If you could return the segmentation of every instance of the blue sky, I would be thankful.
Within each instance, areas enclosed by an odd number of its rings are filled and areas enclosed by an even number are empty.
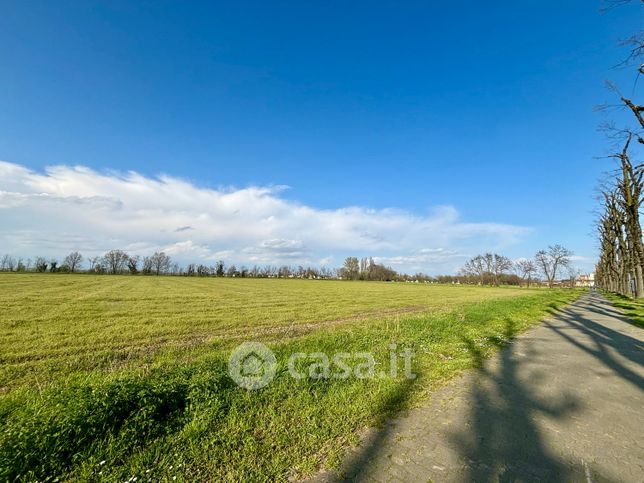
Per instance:
[[[595,105],[615,101],[603,82],[611,78],[630,94],[634,79],[633,71],[613,68],[626,54],[616,44],[642,27],[640,8],[635,4],[601,15],[599,0],[529,2],[229,2],[2,2],[0,21],[0,158],[5,163],[3,191],[34,195],[55,192],[65,199],[112,197],[139,213],[140,201],[110,193],[105,176],[133,185],[127,173],[134,170],[145,184],[162,175],[178,180],[205,196],[270,188],[269,203],[280,203],[280,214],[305,207],[320,216],[355,208],[378,217],[379,228],[350,227],[366,239],[385,239],[384,226],[407,231],[408,224],[395,225],[389,212],[458,234],[424,240],[422,231],[396,248],[394,237],[385,244],[314,242],[299,222],[236,239],[222,239],[188,221],[180,239],[153,235],[174,229],[156,225],[139,240],[120,236],[113,226],[107,239],[140,250],[189,243],[200,250],[175,251],[177,258],[226,256],[241,263],[284,261],[339,264],[344,255],[375,255],[406,270],[451,271],[476,250],[500,249],[512,257],[528,256],[549,243],[564,243],[584,259],[577,262],[582,269],[590,268],[596,247],[592,235],[593,188],[611,162],[595,158],[606,154],[610,145],[596,129],[607,117],[592,111]],[[21,205],[6,200],[0,207],[6,219],[22,219],[19,225],[0,231],[0,250],[62,254],[78,240],[88,252],[110,248],[87,235],[87,230],[64,224],[54,209]],[[63,174],[62,165],[93,172],[94,191],[72,186],[73,169]],[[277,245],[295,248],[288,258],[252,258],[247,254]],[[449,260],[403,258],[429,251],[455,252]],[[354,223],[332,219],[319,229]],[[63,227],[65,241],[53,236],[54,225]],[[52,223],[51,231],[39,230],[43,216]],[[224,223],[209,211],[207,223]],[[448,211],[450,221],[431,225]],[[46,174],[51,166],[58,166],[58,177]],[[209,210],[198,208],[194,218]]]

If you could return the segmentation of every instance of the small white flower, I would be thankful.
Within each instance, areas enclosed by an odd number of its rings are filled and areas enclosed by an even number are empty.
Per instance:
[[[99,463],[99,465],[103,465],[107,462],[104,460],[103,460]]]
[[[176,476],[173,476],[173,480],[176,480]]]
[[[171,471],[173,469],[173,465],[172,464],[169,468]]]

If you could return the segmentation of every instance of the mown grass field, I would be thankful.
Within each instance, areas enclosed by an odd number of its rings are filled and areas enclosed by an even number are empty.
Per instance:
[[[3,274],[0,283],[0,479],[38,480],[124,481],[136,476],[137,481],[245,480],[283,480],[310,475],[322,466],[336,464],[362,427],[378,423],[396,411],[417,401],[427,390],[476,363],[472,352],[490,354],[517,333],[578,296],[578,291],[331,281],[105,276],[43,274]],[[377,361],[387,361],[390,343],[415,351],[414,380],[403,377],[293,380],[285,369],[287,357],[294,352],[371,352]],[[276,353],[279,372],[268,387],[250,392],[236,386],[226,372],[230,350],[245,340],[265,342]]]

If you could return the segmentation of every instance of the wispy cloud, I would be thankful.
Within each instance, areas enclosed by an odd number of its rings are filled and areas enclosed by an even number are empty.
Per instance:
[[[151,178],[135,173],[101,173],[82,166],[53,166],[40,173],[17,164],[0,161],[0,211],[3,221],[0,231],[0,242],[5,251],[23,255],[61,255],[70,250],[79,249],[92,254],[119,247],[141,255],[162,248],[181,261],[222,259],[237,263],[340,264],[345,255],[372,255],[382,262],[403,270],[451,270],[460,264],[464,256],[485,249],[502,249],[517,243],[530,231],[527,227],[491,222],[463,222],[453,206],[438,206],[422,215],[398,209],[374,209],[352,206],[326,210],[281,198],[282,187],[250,187],[238,189],[206,189],[177,178],[165,176]]]

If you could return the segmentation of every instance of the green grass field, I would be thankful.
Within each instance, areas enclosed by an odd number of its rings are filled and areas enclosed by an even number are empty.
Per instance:
[[[640,299],[634,299],[620,294],[605,292],[604,294],[609,301],[616,307],[624,312],[630,322],[631,322],[639,327],[644,328],[644,302]]]
[[[578,291],[333,281],[24,274],[0,274],[0,480],[52,479],[90,481],[124,481],[137,476],[137,481],[230,480],[284,480],[313,474],[320,466],[336,464],[362,427],[377,424],[398,410],[419,400],[429,389],[476,363],[475,354],[489,355],[517,333],[578,296]],[[415,352],[413,381],[402,376],[370,379],[292,379],[286,370],[286,360],[292,352],[371,352],[377,362],[387,361],[391,342]],[[237,387],[226,372],[230,350],[246,340],[264,342],[276,353],[278,368],[276,379],[264,389],[249,391]]]

